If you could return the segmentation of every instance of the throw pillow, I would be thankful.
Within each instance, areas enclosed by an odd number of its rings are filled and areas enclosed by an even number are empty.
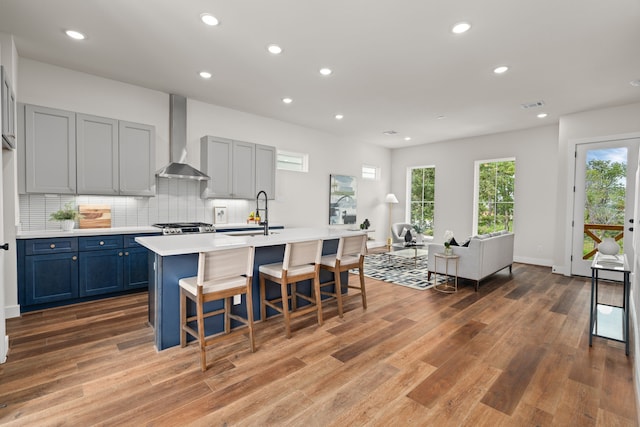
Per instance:
[[[406,243],[410,243],[411,242],[413,238],[410,230],[407,230],[404,236],[404,239]]]
[[[449,241],[451,242],[449,242],[451,246],[459,246],[459,245],[455,239],[454,237]]]
[[[470,243],[471,239],[471,237],[470,237],[460,246],[463,247],[468,247]]]

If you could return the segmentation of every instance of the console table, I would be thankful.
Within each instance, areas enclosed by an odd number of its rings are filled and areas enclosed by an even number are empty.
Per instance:
[[[629,355],[629,305],[630,283],[630,269],[626,254],[612,255],[604,255],[598,252],[593,259],[592,265],[590,315],[589,345],[592,346],[592,337],[596,336],[625,343],[625,354]],[[623,277],[622,292],[622,305],[601,304],[598,300],[598,284],[600,271],[609,271],[622,273]]]

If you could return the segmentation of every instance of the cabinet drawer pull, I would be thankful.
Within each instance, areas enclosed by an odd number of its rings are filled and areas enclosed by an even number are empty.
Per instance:
[[[56,245],[52,243],[51,245],[50,243],[50,248],[53,249],[57,246]]]
[[[103,246],[101,245],[104,245],[104,241],[100,241],[99,244],[99,245]]]
[[[120,256],[123,256],[123,253],[121,252],[120,251],[118,255]]]
[[[127,252],[125,252],[125,256],[128,256],[130,254]]]
[[[74,261],[78,260],[77,259],[77,256],[73,256],[72,259]]]

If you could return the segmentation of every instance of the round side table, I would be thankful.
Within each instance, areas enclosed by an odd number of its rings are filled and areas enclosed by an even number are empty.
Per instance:
[[[447,293],[455,293],[457,292],[459,255],[447,255],[443,253],[434,253],[434,278],[435,282],[434,289],[440,292]],[[437,270],[438,260],[445,261],[445,274],[446,280],[442,283],[438,283],[438,268]],[[455,268],[455,274],[449,274],[449,263],[451,260]],[[453,284],[449,283],[453,277]]]

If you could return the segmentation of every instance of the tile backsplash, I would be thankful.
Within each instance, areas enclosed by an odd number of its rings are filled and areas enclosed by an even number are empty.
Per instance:
[[[213,223],[213,207],[222,206],[227,208],[228,223],[244,223],[249,212],[255,208],[255,202],[248,200],[200,199],[200,182],[196,181],[173,179],[157,179],[157,192],[155,197],[97,196],[54,195],[36,194],[19,194],[20,223],[21,231],[61,230],[61,223],[49,220],[50,214],[62,208],[66,203],[71,202],[76,206],[80,204],[98,204],[111,206],[112,227],[139,226],[146,226],[156,223],[183,221],[197,221]]]

